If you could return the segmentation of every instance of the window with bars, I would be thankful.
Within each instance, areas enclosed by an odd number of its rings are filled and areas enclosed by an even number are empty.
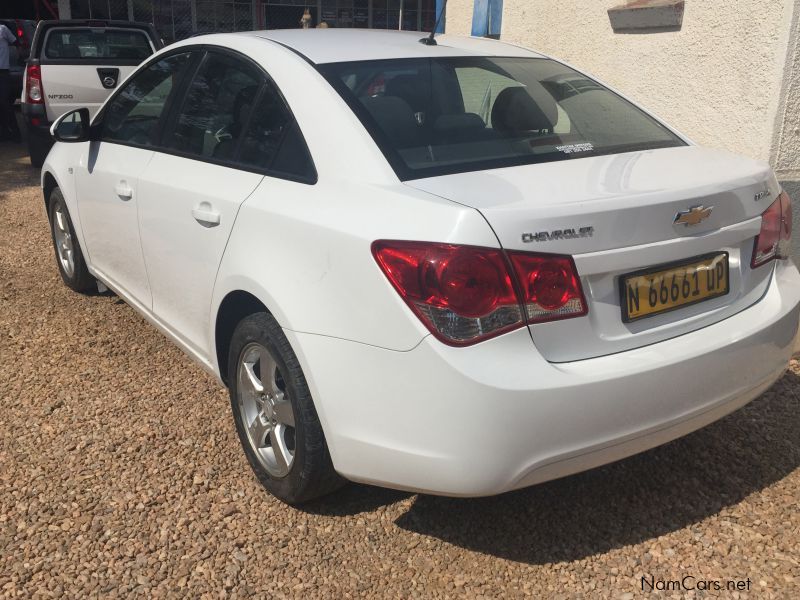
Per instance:
[[[128,4],[128,0],[70,0],[70,7],[72,19],[102,19],[129,20]]]
[[[474,36],[487,37],[499,40],[501,32],[503,7],[503,0],[475,0],[473,12],[472,29],[471,34]]]
[[[235,2],[215,0],[197,0],[196,5],[196,19],[197,23],[196,30],[200,32],[224,32],[247,31],[254,29],[252,3],[248,1]]]

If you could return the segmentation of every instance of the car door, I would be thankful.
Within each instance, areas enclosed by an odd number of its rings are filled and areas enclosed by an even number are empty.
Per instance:
[[[116,289],[147,308],[151,308],[151,294],[142,251],[138,219],[138,183],[140,175],[153,157],[153,145],[159,134],[162,117],[172,95],[176,92],[182,75],[191,63],[191,52],[182,52],[165,57],[149,65],[133,77],[106,106],[97,123],[99,139],[88,144],[75,173],[79,212],[90,263],[99,276]]]
[[[262,95],[266,80],[263,72],[246,58],[222,52],[208,51],[186,89],[185,97],[172,109],[161,143],[162,151],[156,153],[144,170],[139,181],[139,213],[144,255],[153,294],[153,312],[184,344],[204,356],[208,350],[208,325],[211,297],[218,266],[240,206],[263,179],[263,174],[254,169],[243,168],[236,161],[236,156],[255,101]]]

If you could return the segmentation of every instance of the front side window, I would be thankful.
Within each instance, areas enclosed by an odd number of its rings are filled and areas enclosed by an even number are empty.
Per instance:
[[[104,112],[101,139],[108,142],[117,142],[142,146],[151,146],[155,144],[159,120],[171,95],[176,88],[178,80],[189,63],[190,52],[170,56],[157,61],[134,76],[109,103]]]
[[[165,136],[164,145],[179,152],[203,158],[228,161],[233,159],[244,129],[250,116],[254,102],[264,79],[255,68],[235,58],[220,54],[209,53],[191,83],[176,118],[172,130]]]
[[[593,80],[553,60],[541,58],[470,57],[466,58],[410,59],[332,63],[321,67],[326,78],[348,103],[375,140],[401,179],[413,179],[444,174],[684,145],[683,141],[653,118]]]
[[[53,29],[48,32],[44,48],[44,55],[45,59],[82,60],[113,59],[138,63],[152,54],[153,49],[146,33],[139,30],[121,29],[90,28],[75,28]]]

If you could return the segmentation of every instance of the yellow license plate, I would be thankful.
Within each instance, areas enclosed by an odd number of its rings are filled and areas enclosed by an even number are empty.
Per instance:
[[[689,261],[654,268],[624,275],[620,278],[622,318],[624,322],[629,322],[725,295],[729,292],[729,276],[728,253],[723,252],[694,258]]]

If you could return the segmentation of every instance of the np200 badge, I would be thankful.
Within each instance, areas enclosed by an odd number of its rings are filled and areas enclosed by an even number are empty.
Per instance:
[[[577,229],[573,228],[539,232],[535,233],[522,233],[522,243],[543,242],[573,239],[592,237],[594,230],[593,226],[585,226]]]

